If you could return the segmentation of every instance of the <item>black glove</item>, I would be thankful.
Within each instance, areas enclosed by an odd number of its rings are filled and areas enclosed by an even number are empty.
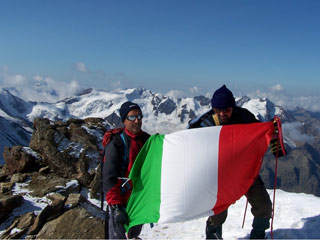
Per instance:
[[[124,207],[120,205],[112,205],[110,206],[111,210],[111,214],[113,217],[115,222],[119,224],[126,225],[128,225],[129,221],[128,222],[128,217]]]
[[[274,128],[274,132],[271,140],[270,143],[271,152],[272,152],[274,156],[282,157],[282,156],[286,155],[286,150],[281,148],[281,145],[279,139],[279,132],[278,125],[277,121],[273,121]]]

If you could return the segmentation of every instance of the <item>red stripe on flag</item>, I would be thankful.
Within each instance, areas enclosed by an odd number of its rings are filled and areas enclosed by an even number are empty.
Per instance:
[[[232,204],[242,197],[248,190],[259,173],[261,166],[263,156],[267,150],[274,128],[272,122],[268,122],[264,123],[241,124],[235,125],[226,125],[222,127],[220,134],[218,162],[218,188],[217,201],[213,209],[214,214],[220,213],[226,209]]]

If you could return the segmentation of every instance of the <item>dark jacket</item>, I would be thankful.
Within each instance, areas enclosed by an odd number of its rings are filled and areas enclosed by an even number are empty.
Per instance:
[[[255,117],[249,110],[235,106],[232,113],[230,120],[227,124],[227,125],[234,124],[239,124],[252,123],[259,122]],[[212,117],[214,113],[212,109],[211,110],[207,112],[199,117],[190,121],[189,123],[189,127],[187,128],[198,128],[202,127],[215,126],[215,123]]]
[[[120,186],[125,182],[118,177],[127,178],[130,172],[136,157],[146,141],[151,136],[147,133],[142,131],[137,135],[130,134],[125,128],[123,134],[126,143],[127,155],[127,161],[129,161],[124,169],[125,160],[124,162],[123,158],[125,155],[125,146],[120,134],[114,135],[107,145],[105,151],[105,161],[103,167],[103,188],[106,195],[106,200],[109,205],[118,204],[126,204],[129,197],[131,193],[131,182],[128,183],[123,187]]]

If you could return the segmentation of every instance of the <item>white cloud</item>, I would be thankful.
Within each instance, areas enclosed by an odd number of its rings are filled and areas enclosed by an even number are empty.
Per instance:
[[[284,107],[284,109],[295,109],[296,107],[300,107],[310,111],[319,112],[320,110],[320,95],[314,96],[316,95],[306,96],[293,96],[288,94],[283,87],[280,84],[273,86],[270,88],[258,90],[247,94],[250,98],[267,98],[277,105]]]
[[[104,71],[102,76],[105,82],[110,84],[106,84],[104,88],[107,89],[111,87],[112,90],[123,88],[121,89],[132,88],[138,87],[138,85],[132,82],[126,73],[122,72],[108,73],[104,73]]]
[[[195,86],[191,88],[189,88],[189,92],[190,90],[191,94],[195,95],[193,94],[199,94],[201,92],[201,88],[200,88],[196,86]]]
[[[184,95],[183,91],[177,90],[171,90],[164,95],[174,98],[180,98],[184,97]]]
[[[279,84],[276,85],[271,87],[271,90],[276,91],[282,91],[285,89]]]
[[[36,75],[29,79],[25,76],[18,74],[9,73],[9,70],[7,66],[2,66],[0,69],[0,87],[5,88],[11,88],[11,91],[16,93],[22,98],[32,101],[42,101],[53,102],[68,97],[72,96],[78,92],[81,88],[76,80],[69,82],[64,82],[58,81],[50,77],[45,77],[38,75]],[[239,97],[246,95],[252,98],[267,98],[277,105],[281,106],[285,109],[293,109],[297,107],[301,107],[310,111],[316,112],[320,112],[320,95],[298,96],[289,95],[281,84],[277,84],[271,87],[254,91],[254,92],[242,94]],[[136,84],[130,82],[128,77],[125,73],[119,72],[109,74],[99,71],[90,72],[83,63],[78,62],[77,66],[79,71],[87,71],[86,81],[88,77],[97,81],[102,80],[106,83],[104,89],[112,88],[115,89],[136,87]],[[189,96],[190,92],[194,96],[202,94],[199,87],[196,86],[189,89],[189,93],[185,92],[182,90],[171,90],[165,95],[176,98]],[[206,89],[207,92],[205,96],[211,99],[213,92],[217,89]]]
[[[27,81],[26,77],[23,76],[19,74],[15,74],[17,75],[8,76],[10,75],[5,76],[4,83],[7,84],[15,86],[16,85],[23,85],[27,83]]]
[[[27,77],[20,74],[13,74],[9,73],[8,69],[1,68],[0,73],[0,87],[9,89],[15,95],[23,99],[31,101],[55,102],[62,99],[72,96],[78,93],[81,89],[77,81],[66,82],[58,81],[50,77],[44,77],[37,75],[29,79]]]
[[[209,91],[204,94],[204,96],[210,99],[211,99],[213,95],[215,90],[211,90],[213,91]]]
[[[80,62],[77,62],[75,66],[77,71],[85,73],[88,72],[88,71],[84,63]]]
[[[43,79],[44,78],[38,75],[37,75],[32,78],[36,81],[42,81]]]
[[[171,90],[164,94],[167,96],[174,98],[179,98],[192,97],[201,95],[205,95],[204,94],[202,91],[202,89],[196,86],[193,87],[185,90]]]
[[[313,137],[303,133],[298,129],[302,127],[302,124],[299,122],[292,122],[290,123],[285,123],[282,125],[283,133],[291,139],[295,141],[304,142],[309,142],[313,140]]]
[[[121,86],[121,82],[118,80],[119,81],[115,81],[110,84],[112,87],[113,88],[115,89],[120,87]]]

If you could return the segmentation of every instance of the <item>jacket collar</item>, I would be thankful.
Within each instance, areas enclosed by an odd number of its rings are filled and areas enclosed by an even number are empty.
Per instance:
[[[141,129],[138,134],[135,134],[137,135],[130,133],[126,128],[124,129],[126,134],[130,137],[134,139],[135,138],[143,134],[143,132]]]

